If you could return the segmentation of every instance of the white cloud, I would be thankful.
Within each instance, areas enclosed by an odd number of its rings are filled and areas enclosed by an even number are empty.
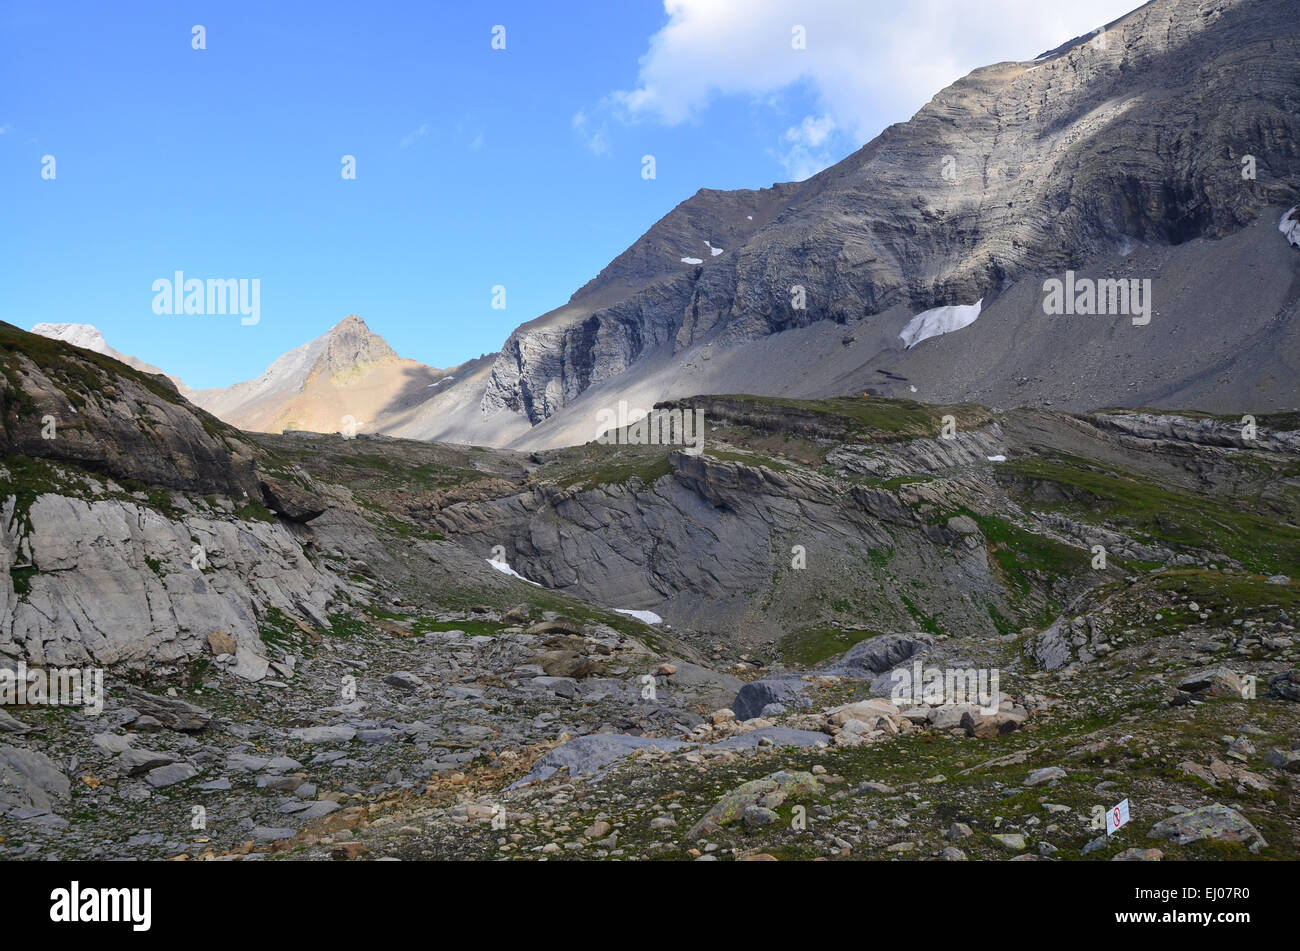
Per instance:
[[[828,141],[837,128],[835,121],[829,114],[820,118],[810,115],[805,117],[799,125],[788,128],[781,138],[785,150],[778,156],[792,181],[802,181],[834,163],[836,157],[828,146]]]
[[[602,123],[599,129],[593,130],[584,110],[580,109],[572,118],[571,122],[573,130],[596,156],[606,156],[610,154],[610,146],[606,126]]]
[[[431,130],[429,124],[421,124],[420,126],[407,135],[403,137],[400,144],[404,148],[411,145],[420,138],[428,136]]]
[[[741,95],[763,102],[787,87],[802,83],[811,93],[822,119],[806,118],[793,139],[783,135],[782,159],[801,169],[817,164],[820,148],[841,156],[870,139],[889,123],[905,120],[944,87],[977,67],[1007,60],[1026,61],[1140,6],[1140,0],[1074,0],[1069,4],[1044,3],[1040,0],[886,0],[663,0],[668,23],[650,39],[633,88],[612,92],[604,103],[629,121],[652,120],[673,125],[698,117],[717,97]],[[802,26],[806,49],[793,49],[794,28]],[[834,149],[831,135],[842,137]],[[819,141],[810,139],[826,129]]]

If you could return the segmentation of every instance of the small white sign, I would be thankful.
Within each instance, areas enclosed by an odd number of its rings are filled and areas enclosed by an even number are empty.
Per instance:
[[[1129,801],[1125,799],[1112,809],[1107,815],[1106,830],[1108,835],[1113,834],[1130,820]]]

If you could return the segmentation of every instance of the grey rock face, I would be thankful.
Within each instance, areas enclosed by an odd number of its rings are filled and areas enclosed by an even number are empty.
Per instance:
[[[1034,642],[1033,650],[1036,661],[1046,670],[1053,670],[1066,664],[1071,656],[1071,647],[1064,626],[1064,619],[1058,618],[1047,628],[1039,634]]]
[[[904,303],[914,311],[987,299],[1019,277],[1068,268],[1134,244],[1180,244],[1198,236],[1219,237],[1254,219],[1269,203],[1291,205],[1300,162],[1298,119],[1287,105],[1298,92],[1295,71],[1277,68],[1278,51],[1294,44],[1298,26],[1289,0],[1236,0],[1211,9],[1172,0],[1154,0],[1109,26],[1104,50],[1081,36],[1031,63],[1003,63],[977,70],[939,93],[908,122],[891,127],[850,157],[804,182],[755,192],[702,190],[669,213],[561,308],[515,330],[496,360],[481,411],[513,410],[535,423],[552,415],[587,388],[654,354],[681,350],[711,335],[726,345],[824,321],[845,323]],[[1243,155],[1268,156],[1271,175],[1243,189],[1237,159]],[[806,307],[792,308],[791,287],[804,288]],[[703,253],[706,241],[725,250],[717,258]],[[1207,93],[1204,76],[1215,75],[1214,94]],[[701,265],[682,264],[682,257],[702,257]],[[1177,372],[1152,363],[1150,373]]]
[[[161,664],[186,662],[204,652],[210,630],[226,631],[237,641],[239,669],[251,680],[266,675],[265,647],[258,633],[259,618],[270,602],[320,616],[341,585],[335,577],[319,570],[307,559],[298,540],[281,524],[193,516],[174,521],[145,505],[115,500],[86,501],[61,495],[39,495],[26,512],[28,529],[14,515],[16,501],[12,496],[1,505],[0,566],[28,565],[36,568],[27,595],[19,598],[10,578],[0,590],[0,652],[22,658],[32,665],[71,666],[90,664],[149,669]],[[196,537],[209,565],[201,571],[190,566]]]
[[[70,781],[44,753],[11,746],[0,746],[0,808],[29,807],[47,812],[54,811],[58,804],[69,799],[71,790]]]
[[[896,565],[963,579],[918,593],[928,614],[941,616],[949,606],[966,612],[957,589],[991,592],[995,587],[983,547],[956,543],[964,536],[931,528],[917,516],[912,504],[954,504],[983,488],[974,482],[906,485],[897,492],[841,482],[807,470],[782,471],[674,451],[667,455],[673,472],[649,485],[636,481],[566,491],[547,484],[509,496],[449,504],[434,516],[438,529],[465,544],[486,549],[505,540],[515,570],[544,586],[609,604],[631,604],[649,608],[678,626],[733,630],[742,622],[756,640],[765,640],[793,628],[816,623],[825,607],[808,596],[817,582],[852,587],[857,597],[883,615],[878,624],[898,629],[912,617],[887,579],[860,556],[865,548],[893,551]],[[789,551],[796,542],[815,555],[804,572],[789,571]],[[972,613],[964,622],[995,634],[989,615]],[[881,522],[899,523],[908,530],[890,533]],[[661,603],[646,604],[647,593],[663,592]],[[709,552],[702,571],[699,552]]]

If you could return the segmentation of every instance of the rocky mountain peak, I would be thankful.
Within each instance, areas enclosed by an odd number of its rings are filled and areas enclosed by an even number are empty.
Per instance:
[[[401,359],[382,337],[372,332],[361,317],[351,313],[342,321],[333,327],[323,338],[324,346],[312,369],[312,375],[323,372],[332,378],[378,364],[394,362]]]
[[[101,331],[91,324],[71,323],[40,323],[33,326],[31,332],[53,339],[65,341],[74,345],[100,353],[108,353],[109,349]]]

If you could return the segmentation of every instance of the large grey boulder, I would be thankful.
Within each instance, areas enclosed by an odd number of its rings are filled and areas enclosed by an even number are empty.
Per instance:
[[[1218,803],[1198,808],[1160,821],[1153,826],[1150,833],[1152,837],[1168,839],[1180,845],[1207,839],[1234,842],[1260,847],[1267,844],[1256,828],[1242,814],[1227,806]]]
[[[933,636],[924,633],[912,632],[887,634],[859,641],[837,660],[820,669],[822,672],[857,678],[870,678],[889,671],[901,664],[925,653],[933,644]]]
[[[771,704],[780,704],[787,707],[800,706],[809,706],[810,702],[800,695],[809,687],[800,674],[783,674],[764,678],[745,684],[738,692],[731,707],[738,720],[746,720],[760,716],[764,708]]]
[[[41,752],[10,746],[0,746],[0,808],[30,807],[52,812],[57,804],[69,800],[71,792],[70,782],[51,759]]]
[[[213,717],[211,713],[201,707],[179,699],[152,694],[134,686],[127,686],[125,693],[132,706],[140,712],[153,717],[169,729],[181,732],[200,732],[211,724]]]
[[[919,632],[886,634],[860,641],[837,659],[810,672],[859,679],[872,679],[888,673],[897,666],[925,653],[933,644],[932,636]],[[743,685],[731,706],[738,720],[745,720],[760,716],[768,704],[779,704],[786,707],[809,707],[811,702],[803,695],[810,685],[802,673],[784,673],[770,676]]]

